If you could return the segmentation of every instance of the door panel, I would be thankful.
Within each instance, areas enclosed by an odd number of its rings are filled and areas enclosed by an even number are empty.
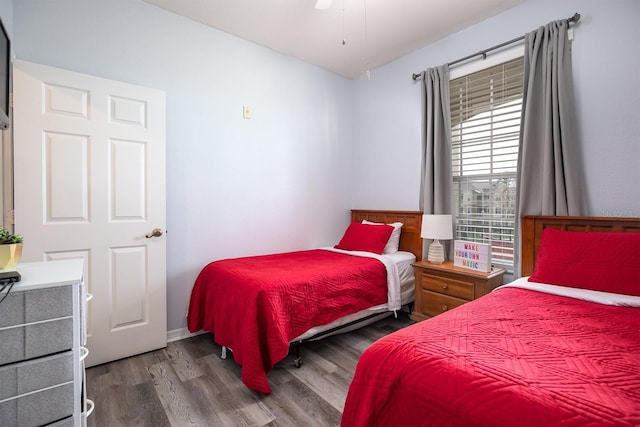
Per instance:
[[[88,222],[89,201],[88,188],[88,137],[84,135],[74,135],[43,131],[44,144],[43,153],[44,160],[43,164],[44,170],[45,224],[60,222]]]
[[[14,61],[14,127],[15,207],[16,231],[25,237],[22,262],[64,258],[81,258],[85,260],[85,283],[94,297],[88,304],[88,366],[106,362],[166,346],[166,242],[164,236],[145,238],[155,228],[165,229],[165,94],[160,91],[22,61]]]
[[[111,329],[124,328],[148,322],[146,302],[146,295],[147,291],[145,276],[147,260],[145,246],[138,247],[116,248],[111,248],[111,262],[110,279],[112,292],[111,297],[111,302],[112,311],[111,316],[112,322]]]
[[[110,194],[111,208],[111,221],[128,221],[132,220],[143,221],[146,217],[146,211],[147,201],[145,175],[146,143],[137,141],[110,140],[111,148],[111,190]]]

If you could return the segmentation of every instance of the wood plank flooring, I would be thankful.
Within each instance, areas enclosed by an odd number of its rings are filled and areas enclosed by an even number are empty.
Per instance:
[[[272,391],[269,396],[249,390],[240,380],[241,370],[230,355],[226,361],[220,358],[221,347],[214,343],[211,333],[169,343],[167,348],[120,360],[87,369],[87,396],[97,404],[94,412],[88,419],[88,427],[149,426],[157,427],[168,426],[180,427],[191,426],[339,426],[347,391],[361,353],[376,339],[414,323],[403,310],[396,319],[392,316],[358,330],[325,338],[319,341],[305,343],[301,348],[303,363],[302,368],[295,368],[292,353],[267,374]]]

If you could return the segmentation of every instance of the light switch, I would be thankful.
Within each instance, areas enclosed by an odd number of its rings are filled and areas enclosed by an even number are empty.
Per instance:
[[[243,106],[243,118],[248,119],[252,118],[251,117],[251,108],[248,106]]]

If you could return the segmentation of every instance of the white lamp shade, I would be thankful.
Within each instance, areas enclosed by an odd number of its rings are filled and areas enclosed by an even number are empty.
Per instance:
[[[422,215],[421,237],[424,239],[428,239],[449,240],[453,238],[453,230],[452,215]]]

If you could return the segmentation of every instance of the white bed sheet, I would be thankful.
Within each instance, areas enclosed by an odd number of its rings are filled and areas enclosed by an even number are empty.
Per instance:
[[[608,305],[635,307],[640,307],[640,297],[628,295],[604,292],[586,289],[561,286],[528,281],[529,275],[515,280],[509,283],[493,289],[494,292],[505,287],[515,287],[567,297]]]

